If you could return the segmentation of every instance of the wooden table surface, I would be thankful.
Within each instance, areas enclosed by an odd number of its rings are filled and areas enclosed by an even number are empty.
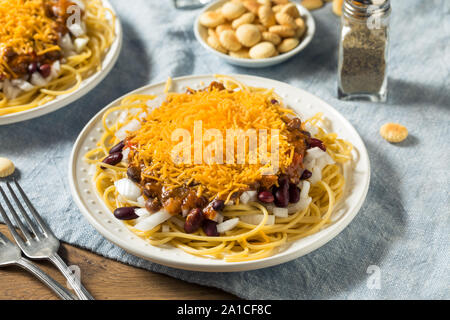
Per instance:
[[[198,299],[238,299],[234,296],[214,288],[210,288],[188,283],[183,281],[149,271],[137,268],[105,258],[96,254],[63,243],[59,253],[68,265],[78,265],[81,270],[82,282],[96,299],[185,299],[189,300]],[[59,299],[49,289],[33,276],[19,267],[12,266],[0,269],[0,299]],[[65,286],[66,280],[52,264],[42,261],[35,261],[41,268],[57,281]],[[0,224],[0,232],[12,239],[5,225]]]

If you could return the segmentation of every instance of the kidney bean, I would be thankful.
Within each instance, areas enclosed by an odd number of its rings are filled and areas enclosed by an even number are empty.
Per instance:
[[[137,183],[140,183],[141,179],[141,172],[140,168],[132,166],[130,166],[127,171],[127,175],[129,179]]]
[[[297,203],[300,199],[300,188],[296,187],[298,186],[294,184],[290,184],[289,189],[289,202],[292,203]]]
[[[314,138],[310,138],[309,140],[308,138],[309,148],[319,147],[321,150],[326,151],[326,148],[321,140]]]
[[[37,70],[38,66],[36,62],[33,62],[29,64],[28,67],[28,73],[31,74],[35,73]]]
[[[266,190],[259,192],[258,197],[259,201],[266,203],[270,203],[274,202],[275,199],[273,194],[269,191]]]
[[[50,75],[51,71],[51,66],[48,64],[44,64],[40,66],[39,69],[40,74],[45,78],[46,78]]]
[[[143,192],[145,196],[149,197],[157,197],[160,191],[160,186],[155,182],[149,182],[144,185],[144,187]]]
[[[308,170],[305,169],[302,174],[300,178],[301,180],[305,180],[310,178],[312,176],[312,172]]]
[[[278,104],[279,103],[278,100],[274,99],[272,99],[271,102],[271,104]]]
[[[62,55],[61,51],[55,50],[53,51],[49,51],[51,52],[46,53],[46,57],[51,60],[54,61],[61,59]]]
[[[121,152],[115,152],[117,153],[113,153],[106,157],[102,162],[113,166],[121,162],[123,156]]]
[[[202,196],[198,198],[197,198],[196,202],[196,206],[200,208],[204,208],[208,203],[208,199],[206,197]]]
[[[280,187],[285,187],[285,186],[287,187],[289,183],[289,179],[287,175],[286,174],[282,174],[278,179],[278,183]]]
[[[217,230],[217,223],[214,221],[206,219],[203,223],[203,231],[209,236],[219,236],[219,234]]]
[[[216,211],[222,211],[225,207],[225,202],[223,200],[219,200],[217,199],[212,202],[212,208]]]
[[[149,212],[154,213],[159,211],[161,207],[161,204],[158,198],[148,198],[145,203],[145,207]]]
[[[307,131],[302,131],[304,130],[300,131],[305,135],[309,137],[311,137],[311,134]]]
[[[6,47],[4,50],[4,54],[7,58],[11,58],[16,56],[17,54],[12,47]]]
[[[295,130],[300,128],[301,126],[301,120],[298,118],[293,118],[292,121],[291,119],[287,125],[287,128],[290,130]]]
[[[124,141],[120,141],[119,143],[114,146],[109,150],[109,154],[115,153],[117,152],[121,152],[123,150],[124,146]]]
[[[138,217],[135,212],[135,208],[133,207],[122,207],[114,210],[114,215],[117,219],[122,220],[132,220],[138,218]]]
[[[287,181],[286,183],[280,184],[280,187],[275,187],[273,191],[275,203],[276,206],[284,208],[288,206],[289,202],[289,185]]]
[[[188,233],[192,233],[198,230],[202,223],[204,219],[203,213],[201,209],[197,208],[195,208],[190,211],[186,218],[186,220],[184,226],[184,230]]]

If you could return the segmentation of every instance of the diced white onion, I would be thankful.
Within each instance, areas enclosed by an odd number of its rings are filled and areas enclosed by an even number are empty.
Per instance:
[[[162,227],[162,232],[170,232],[170,226],[166,224],[163,224]]]
[[[240,201],[242,204],[246,204],[250,202],[253,202],[257,200],[257,192],[255,191],[244,191],[240,197]]]
[[[29,91],[35,88],[32,84],[27,81],[20,79],[13,79],[15,80],[11,80],[11,84],[16,87],[22,90],[23,91]]]
[[[300,197],[301,199],[305,199],[309,197],[310,183],[310,182],[304,180],[302,183]]]
[[[31,77],[31,83],[36,86],[41,87],[45,86],[47,84],[47,80],[43,77],[42,76],[39,72],[34,72]]]
[[[12,85],[12,83],[7,79],[5,79],[4,82],[3,91],[8,100],[10,100],[14,99],[20,94],[21,90],[18,88]]]
[[[134,226],[137,229],[145,232],[153,229],[157,226],[166,221],[172,217],[172,215],[163,209],[164,210],[162,210],[151,215],[145,219],[141,221]]]
[[[133,132],[138,130],[141,128],[141,124],[138,120],[134,119],[124,126],[114,134],[120,140],[124,140],[127,136],[127,132]]]
[[[241,221],[245,222],[245,223],[257,225],[263,220],[264,216],[263,214],[254,214],[250,215],[244,215],[240,216]],[[275,216],[273,215],[269,215],[265,225],[273,225],[275,222]]]
[[[129,161],[128,159],[130,151],[130,148],[124,148],[122,151],[122,156],[123,154],[122,160],[123,162],[128,163]]]
[[[60,38],[59,44],[62,49],[66,52],[74,51],[74,46],[71,38],[69,34],[67,32],[65,35]]]
[[[82,25],[78,23],[69,23],[68,26],[69,31],[76,37],[80,37],[85,34],[85,30],[84,30]]]
[[[311,177],[309,179],[310,181],[313,185],[320,181],[322,179],[321,168],[317,167],[313,168]]]
[[[117,122],[118,121],[119,123],[123,123],[127,120],[128,116],[128,111],[123,111],[119,114]]]
[[[322,179],[322,171],[325,166],[336,163],[335,162],[328,153],[324,151],[317,147],[315,147],[308,150],[307,151],[304,164],[306,169],[312,172],[312,176],[309,179],[313,185]]]
[[[316,160],[314,159],[306,159],[306,156],[305,159],[304,165],[305,169],[311,172],[312,172],[313,169],[316,163]]]
[[[308,158],[317,159],[323,156],[324,152],[323,150],[318,147],[314,147],[314,148],[309,149],[306,151],[306,155],[305,159]]]
[[[219,233],[223,233],[227,231],[231,230],[238,224],[239,220],[239,218],[234,218],[223,222],[217,225],[217,230]]]
[[[149,108],[151,110],[158,108],[164,102],[166,98],[165,95],[161,95],[163,96],[159,96],[152,100],[148,100],[146,104]]]
[[[146,202],[144,197],[142,196],[141,196],[137,198],[137,203],[138,203],[140,207],[144,208],[145,206],[145,202]]]
[[[141,189],[134,182],[127,178],[123,178],[123,179],[116,181],[114,184],[118,193],[126,199],[132,201],[136,201],[139,196],[141,196]]]
[[[284,218],[288,217],[288,210],[287,208],[283,208],[275,207],[273,210],[273,214],[278,217]]]
[[[182,216],[185,217],[188,215],[189,211],[189,209],[182,209]]]
[[[135,214],[140,217],[141,217],[145,216],[150,215],[150,214],[147,209],[143,208],[138,208],[140,209],[135,209]]]
[[[135,225],[140,223],[141,222],[145,220],[149,217],[150,217],[150,213],[147,211],[147,212],[143,214],[136,219],[135,220]],[[135,212],[136,214],[136,211]]]
[[[57,78],[61,70],[61,66],[59,61],[57,61],[52,64],[51,69],[50,78],[52,79]]]
[[[88,44],[89,40],[89,38],[85,37],[79,37],[74,40],[74,45],[76,52],[80,53],[86,46]]]

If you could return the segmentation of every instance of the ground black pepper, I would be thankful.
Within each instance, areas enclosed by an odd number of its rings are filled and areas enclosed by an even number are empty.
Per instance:
[[[341,84],[343,91],[348,93],[357,92],[379,92],[382,88],[385,77],[386,69],[386,56],[387,35],[385,30],[369,30],[365,24],[358,23],[351,27],[351,31],[346,34],[343,38],[343,42],[341,75]]]
[[[372,15],[370,9],[373,5],[366,4],[356,0],[346,0],[344,7],[344,14],[342,20],[341,40],[339,58],[339,96],[342,98],[349,98],[361,96],[375,97],[373,101],[383,101],[386,95],[387,68],[388,34],[388,20],[390,9],[389,2],[385,0],[385,12],[378,11],[376,16]]]

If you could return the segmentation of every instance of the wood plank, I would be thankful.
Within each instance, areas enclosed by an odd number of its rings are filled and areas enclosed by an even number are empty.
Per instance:
[[[63,243],[59,253],[69,265],[76,265],[80,267],[82,274],[82,282],[96,299],[154,299],[158,300],[165,299],[185,299],[189,300],[200,299],[237,299],[236,297],[221,290],[188,283],[177,279],[134,267],[108,259],[88,251]],[[53,292],[42,284],[33,276],[18,267],[13,266],[0,269],[0,299],[34,299],[38,300],[59,299]],[[66,283],[65,279],[53,265],[44,261],[37,261],[38,265],[46,272],[62,284]],[[12,239],[5,225],[0,224],[0,232]]]

